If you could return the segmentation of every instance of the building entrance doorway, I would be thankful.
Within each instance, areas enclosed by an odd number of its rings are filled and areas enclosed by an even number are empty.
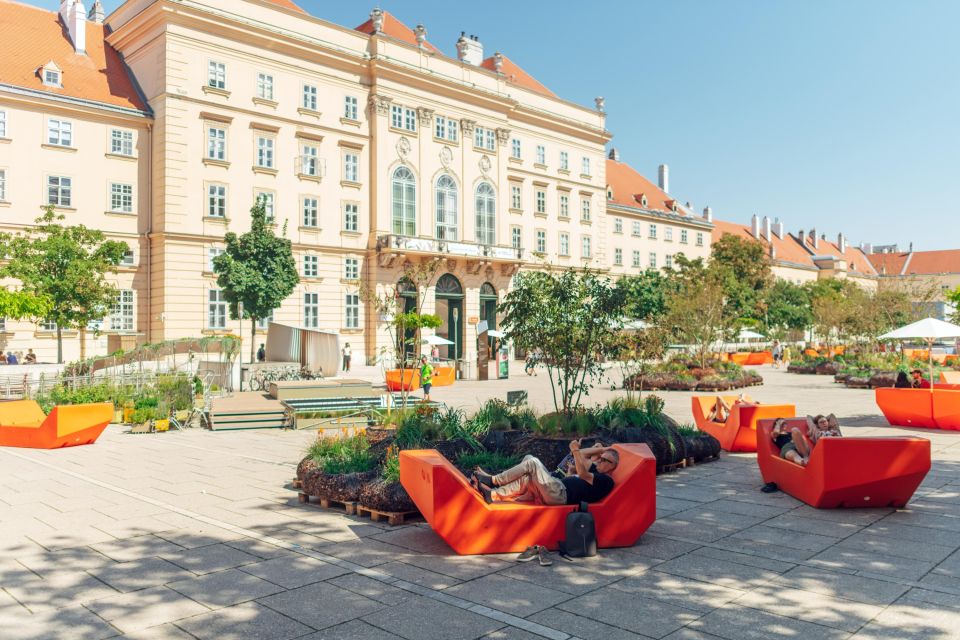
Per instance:
[[[464,300],[463,288],[457,278],[450,274],[444,274],[437,282],[435,289],[436,315],[441,319],[441,326],[436,330],[437,335],[453,342],[454,344],[440,346],[440,358],[455,360],[462,359],[464,326],[466,319],[463,312]]]
[[[496,289],[489,283],[484,283],[481,287],[479,297],[480,321],[486,321],[488,330],[495,330],[497,327],[497,319],[496,310],[498,301]],[[496,338],[488,337],[488,351],[489,359],[493,360],[496,359]]]

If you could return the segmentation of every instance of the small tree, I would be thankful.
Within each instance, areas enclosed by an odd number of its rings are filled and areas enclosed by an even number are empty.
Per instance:
[[[945,295],[947,301],[954,305],[955,311],[950,320],[955,323],[960,323],[960,285],[954,289],[947,292]]]
[[[627,275],[617,280],[616,287],[624,297],[624,312],[627,317],[634,319],[647,320],[662,315],[665,309],[667,296],[671,287],[670,279],[661,272],[654,269],[649,269],[637,275]]]
[[[625,298],[610,281],[589,270],[578,271],[572,268],[560,273],[539,271],[522,273],[516,277],[514,286],[497,310],[503,314],[502,328],[516,347],[526,350],[541,349],[550,379],[555,409],[570,415],[579,405],[580,399],[593,385],[593,378],[603,374],[602,360],[609,353],[620,330]]]
[[[48,301],[49,309],[43,317],[56,323],[58,364],[63,362],[62,335],[64,330],[76,329],[82,332],[91,322],[103,319],[117,302],[118,288],[106,280],[105,275],[114,273],[128,248],[124,242],[108,240],[103,232],[80,225],[68,226],[63,224],[64,216],[56,213],[50,204],[36,221],[37,225],[20,233],[0,235],[0,258],[8,261],[0,270],[0,276],[18,279],[22,283],[21,293]],[[32,312],[26,316],[36,317]]]
[[[667,298],[666,313],[661,323],[663,327],[685,342],[694,346],[695,354],[701,368],[705,367],[712,346],[721,340],[735,323],[736,317],[729,314],[722,285],[724,274],[713,266],[679,279],[677,289]]]
[[[770,261],[761,242],[730,234],[727,234],[711,245],[710,265],[717,269],[727,301],[728,312],[739,318],[763,319],[765,309],[763,301],[768,289],[773,283]]]
[[[767,307],[766,322],[768,330],[781,330],[804,331],[813,324],[813,318],[811,306],[810,292],[807,288],[779,278],[767,293],[766,300]]]
[[[240,308],[242,304],[242,318],[250,318],[251,324],[250,361],[255,360],[255,338],[257,321],[268,316],[292,293],[299,280],[290,240],[285,237],[286,224],[282,236],[278,237],[267,223],[263,201],[258,199],[251,209],[251,230],[239,236],[231,231],[225,235],[226,251],[213,260],[214,271],[217,275],[217,283],[229,305],[231,319],[241,319]]]
[[[0,317],[13,320],[28,319],[36,321],[48,316],[52,306],[48,297],[34,295],[20,291],[13,291],[5,289],[0,289]]]

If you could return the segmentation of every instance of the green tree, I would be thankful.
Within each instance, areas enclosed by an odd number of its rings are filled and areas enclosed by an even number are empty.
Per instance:
[[[711,266],[705,269],[694,260],[693,268],[682,270],[678,282],[678,287],[667,297],[666,312],[660,324],[662,328],[673,334],[676,338],[694,346],[694,352],[701,367],[705,367],[713,345],[722,340],[735,324],[736,318],[728,312],[723,287],[724,280],[727,275],[721,267]]]
[[[113,274],[129,247],[123,242],[108,240],[103,232],[80,225],[67,226],[63,224],[64,216],[56,213],[53,206],[47,206],[36,221],[37,225],[17,234],[0,234],[0,257],[8,261],[0,270],[0,276],[15,278],[21,282],[21,293],[49,301],[49,309],[44,318],[56,323],[58,364],[63,362],[62,335],[64,330],[76,329],[82,332],[91,322],[103,319],[117,302],[118,289],[106,280],[106,274]]]
[[[955,323],[960,323],[960,285],[954,289],[946,292],[945,296],[946,300],[954,306],[955,311],[950,320]]]
[[[813,324],[810,290],[800,285],[794,284],[786,280],[778,279],[767,293],[766,298],[767,309],[766,322],[768,329],[804,331]]]
[[[540,271],[524,272],[516,277],[513,288],[498,308],[498,312],[504,314],[502,328],[514,345],[523,350],[540,349],[550,378],[555,409],[569,415],[578,407],[583,394],[589,392],[594,378],[603,374],[603,358],[609,354],[620,331],[624,307],[624,297],[610,281],[587,269],[581,271],[572,268],[561,272]]]
[[[764,301],[766,293],[773,282],[769,259],[762,244],[758,241],[727,234],[711,245],[710,265],[718,268],[726,299],[727,310],[737,318],[751,318],[763,321],[766,308]]]
[[[653,269],[649,269],[639,274],[623,276],[616,283],[616,288],[624,298],[625,314],[628,318],[647,320],[662,315],[665,309],[667,295],[671,286],[669,278],[662,272]]]
[[[213,260],[214,271],[217,275],[217,283],[229,305],[231,319],[240,319],[242,306],[242,318],[251,319],[250,359],[252,363],[255,358],[255,337],[257,321],[268,316],[292,293],[299,280],[290,240],[285,237],[286,225],[281,236],[277,236],[267,223],[263,201],[258,199],[251,209],[251,230],[241,235],[230,232],[225,235],[226,251]]]
[[[51,309],[50,300],[45,296],[39,296],[21,291],[14,291],[6,289],[0,289],[0,318],[13,319],[30,319],[36,321],[47,317]]]

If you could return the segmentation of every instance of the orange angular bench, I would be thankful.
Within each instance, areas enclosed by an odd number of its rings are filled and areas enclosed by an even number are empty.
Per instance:
[[[890,425],[898,426],[933,428],[938,428],[933,411],[933,393],[928,389],[892,388],[876,388],[875,393],[875,401]]]
[[[960,431],[960,385],[935,384],[932,394],[932,404],[933,418],[937,428],[945,430],[955,430]]]
[[[455,381],[455,368],[451,366],[438,366],[434,368],[434,373],[432,379],[432,385],[436,387],[453,385]]]
[[[781,490],[815,508],[894,507],[905,506],[930,469],[930,441],[923,438],[907,437],[853,438],[822,438],[812,451],[808,465],[803,467],[780,457],[780,452],[769,437],[775,420],[764,419],[759,423],[758,464],[764,482],[775,482]],[[807,426],[804,417],[787,420],[790,427],[798,427],[806,434]]]
[[[720,423],[707,419],[716,402],[716,396],[695,396],[691,398],[693,415],[696,427],[718,439],[723,450],[734,452],[757,452],[757,434],[756,427],[757,421],[763,418],[792,417],[796,415],[795,405],[768,405],[738,402],[738,396],[722,396],[724,401],[732,408],[726,422]]]
[[[47,416],[37,403],[31,400],[0,402],[0,446],[51,449],[94,443],[113,418],[114,410],[112,403],[104,403],[55,406]]]
[[[420,388],[420,377],[419,370],[411,368],[402,370],[399,369],[387,370],[385,376],[386,386],[389,391],[413,391]],[[403,383],[401,386],[401,371],[403,374]]]
[[[771,352],[767,351],[762,351],[760,352],[748,352],[747,359],[745,363],[747,365],[756,365],[773,364],[773,357]]]
[[[537,544],[556,550],[559,541],[565,538],[566,515],[575,509],[574,505],[544,505],[502,502],[488,505],[458,469],[436,450],[408,450],[400,452],[400,482],[433,530],[457,553],[462,555],[518,552]],[[602,501],[588,506],[596,521],[598,548],[632,546],[652,524],[656,516],[656,459],[646,444],[616,444],[621,461],[613,474],[615,485],[613,491]]]
[[[745,352],[735,352],[729,354],[729,361],[741,366],[743,366],[747,364],[751,353]]]

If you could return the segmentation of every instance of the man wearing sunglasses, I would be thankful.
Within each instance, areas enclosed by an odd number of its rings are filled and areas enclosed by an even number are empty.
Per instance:
[[[479,468],[474,472],[472,483],[481,493],[489,504],[495,501],[537,502],[549,505],[572,504],[600,502],[613,490],[614,482],[611,475],[618,465],[619,459],[617,451],[611,447],[598,446],[582,449],[580,440],[572,440],[569,447],[574,459],[575,472],[562,479],[554,477],[543,463],[533,456],[527,454],[519,464],[496,475],[489,475]]]

